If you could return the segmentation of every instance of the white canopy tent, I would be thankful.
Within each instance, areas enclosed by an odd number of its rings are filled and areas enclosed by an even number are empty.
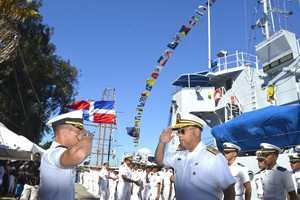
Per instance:
[[[10,130],[3,124],[0,121],[0,159],[6,159],[23,160],[27,160],[31,159],[32,154],[37,153],[37,152],[42,154],[45,150],[43,149],[29,140],[23,136],[18,135]]]

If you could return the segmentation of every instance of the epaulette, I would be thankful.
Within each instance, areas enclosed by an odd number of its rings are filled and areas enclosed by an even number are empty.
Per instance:
[[[278,166],[276,169],[283,172],[287,170],[286,168]]]
[[[242,167],[244,167],[246,166],[238,162],[237,164]]]
[[[255,173],[255,175],[260,173],[265,170],[263,169],[259,170],[259,171]]]
[[[216,148],[211,146],[207,146],[206,150],[207,148],[207,152],[208,151],[213,154],[216,155],[219,153],[220,153]]]

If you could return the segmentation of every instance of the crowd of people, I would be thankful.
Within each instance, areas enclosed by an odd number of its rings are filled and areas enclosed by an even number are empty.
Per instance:
[[[292,172],[278,165],[277,160],[282,149],[273,144],[261,143],[259,148],[256,152],[257,164],[260,170],[250,178],[248,168],[237,160],[241,147],[235,144],[227,142],[223,143],[223,151],[219,152],[215,147],[207,146],[200,140],[203,127],[202,120],[195,115],[187,114],[179,117],[173,126],[166,129],[161,133],[155,154],[155,162],[133,160],[133,155],[126,155],[121,165],[117,168],[109,168],[109,163],[104,163],[100,170],[95,169],[85,170],[78,173],[78,165],[84,161],[91,152],[92,136],[83,129],[83,120],[81,111],[75,111],[55,117],[49,121],[55,132],[55,139],[50,148],[41,156],[37,153],[32,161],[0,162],[0,194],[9,193],[21,200],[75,200],[75,179],[101,200],[196,200],[248,200],[252,199],[273,200],[295,200],[300,198],[300,146],[295,146],[294,153],[289,156]],[[175,152],[166,152],[166,146],[174,136],[175,132],[178,136],[180,144]]]
[[[80,179],[79,183],[88,189],[88,191],[97,196],[101,200],[111,200],[122,199],[141,200],[158,199],[171,200],[175,199],[174,180],[173,168],[162,168],[151,162],[141,164],[133,162],[131,156],[129,156],[124,158],[123,164],[118,168],[109,169],[108,164],[104,164],[100,171],[95,169],[80,173]]]
[[[40,153],[35,153],[32,160],[28,161],[18,161],[0,160],[0,196],[9,196],[14,197],[20,200],[25,200],[34,199],[38,198],[39,177],[40,157]]]

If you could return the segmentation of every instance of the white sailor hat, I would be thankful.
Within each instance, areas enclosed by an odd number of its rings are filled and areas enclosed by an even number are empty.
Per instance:
[[[300,153],[300,145],[296,145],[295,148],[295,152]]]
[[[294,154],[290,154],[289,157],[290,162],[293,163],[300,162],[300,154],[298,153],[292,153]]]
[[[68,124],[72,125],[80,129],[83,129],[83,114],[82,110],[78,110],[74,111],[62,114],[55,117],[49,120],[47,123],[48,126],[52,126],[53,129],[61,125]]]
[[[126,160],[133,161],[133,156],[130,154],[126,154],[123,156],[123,160]]]
[[[178,113],[176,118],[176,122],[172,127],[173,130],[175,130],[183,128],[189,126],[196,126],[200,128],[202,130],[205,123],[204,121],[195,115],[190,113]]]
[[[235,151],[239,152],[241,149],[238,145],[237,145],[229,142],[225,142],[224,144],[223,142],[223,146],[224,150],[230,151],[228,150]]]
[[[282,149],[281,151],[281,148],[275,145],[267,143],[261,143],[260,145],[262,153],[271,153],[276,152],[281,153]]]

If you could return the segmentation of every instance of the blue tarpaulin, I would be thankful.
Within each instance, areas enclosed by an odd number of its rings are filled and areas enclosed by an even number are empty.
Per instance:
[[[216,126],[212,130],[212,134],[215,138],[219,149],[222,150],[222,144],[225,142],[230,142],[234,143],[238,145],[242,148],[242,152],[251,152],[256,151],[259,147],[260,143],[265,142],[273,144],[278,146],[282,148],[285,148],[300,144],[300,104],[292,104],[294,105],[275,106],[271,106],[255,111],[245,113],[231,120],[226,123]]]

